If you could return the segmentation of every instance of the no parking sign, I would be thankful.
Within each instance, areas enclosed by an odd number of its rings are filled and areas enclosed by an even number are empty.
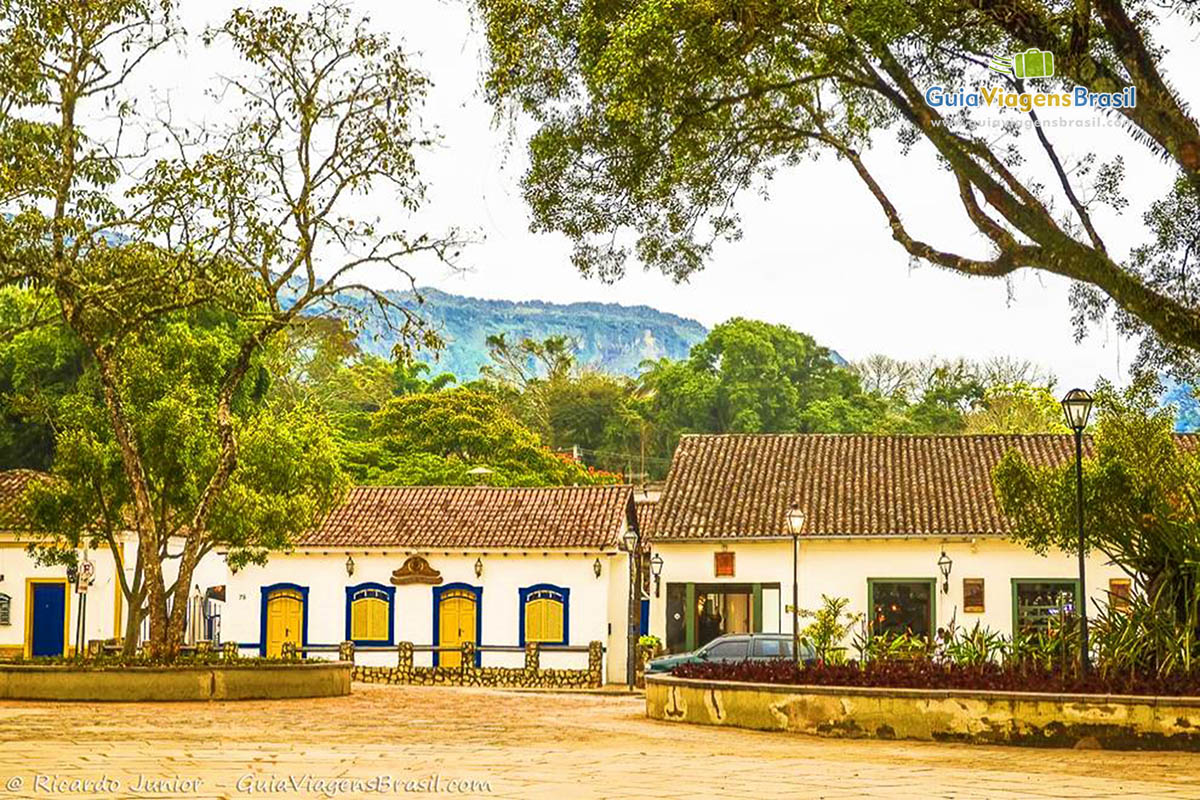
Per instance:
[[[84,594],[94,579],[95,569],[94,562],[87,560],[82,560],[78,566],[78,578],[76,584],[77,593]]]

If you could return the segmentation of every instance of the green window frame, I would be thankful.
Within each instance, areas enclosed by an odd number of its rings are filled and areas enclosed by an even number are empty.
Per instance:
[[[1022,608],[1019,598],[1019,587],[1024,586],[1042,584],[1055,584],[1070,585],[1074,596],[1075,609],[1077,609],[1082,601],[1079,582],[1077,578],[1042,577],[1044,578],[1012,578],[1011,583],[1012,605],[1012,635],[1016,634],[1022,630],[1022,612],[1030,613],[1030,606]],[[1040,607],[1047,610],[1051,605],[1045,605]],[[1038,626],[1028,626],[1033,629]]]
[[[877,585],[884,584],[916,584],[928,586],[929,594],[929,630],[927,635],[931,639],[936,634],[937,598],[936,578],[912,577],[881,577],[867,579],[867,616],[872,635],[880,635],[880,631],[875,631],[875,598]]]

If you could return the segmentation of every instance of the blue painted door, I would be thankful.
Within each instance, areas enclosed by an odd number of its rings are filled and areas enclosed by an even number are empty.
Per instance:
[[[33,656],[61,656],[64,651],[64,618],[66,607],[65,586],[60,583],[35,583],[32,587],[32,642],[31,651]]]

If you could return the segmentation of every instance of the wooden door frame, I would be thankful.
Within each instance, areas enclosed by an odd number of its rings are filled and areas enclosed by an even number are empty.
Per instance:
[[[302,606],[301,611],[302,620],[301,627],[301,646],[308,646],[309,596],[309,587],[291,583],[277,583],[261,587],[260,612],[260,626],[259,649],[261,657],[266,657],[267,641],[267,622],[268,602],[272,593],[282,590],[292,590],[300,593]]]
[[[698,622],[697,597],[706,594],[743,594],[749,597],[750,630],[746,634],[762,632],[762,582],[730,581],[728,582],[688,582],[685,594],[686,623],[685,628],[685,652],[692,652],[698,649]]]
[[[26,658],[32,658],[34,605],[33,598],[34,585],[41,584],[59,584],[63,586],[64,597],[63,616],[63,649],[62,656],[68,656],[70,649],[70,586],[67,578],[38,578],[28,577],[26,581],[25,630],[25,638],[24,653]]]
[[[482,597],[483,587],[459,582],[433,587],[433,610],[432,641],[435,646],[440,646],[440,606],[443,594],[450,591],[461,590],[469,592],[474,595],[475,606],[476,628],[475,642],[476,646],[475,657],[475,666],[479,667],[481,663],[481,653],[478,646],[482,643]],[[433,667],[439,666],[439,651],[433,650]]]

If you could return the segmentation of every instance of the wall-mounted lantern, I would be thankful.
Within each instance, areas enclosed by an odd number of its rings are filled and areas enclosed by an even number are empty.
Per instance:
[[[629,529],[623,536],[624,549],[629,553],[633,553],[637,550],[639,536],[635,530]]]
[[[655,597],[660,597],[660,590],[661,574],[664,562],[662,556],[657,552],[653,554],[650,560],[652,575],[654,579],[654,591]]]
[[[482,559],[478,557],[474,565],[474,571],[476,578],[480,578],[482,576],[483,568],[483,564]]]
[[[355,563],[353,558],[351,554],[347,554],[347,559],[345,563],[345,567],[346,571],[348,577],[353,577],[355,570]]]
[[[942,592],[948,594],[949,590],[949,578],[952,568],[952,560],[943,549],[937,563],[937,564],[943,578]]]
[[[599,579],[601,575],[602,569],[602,565],[600,559],[596,558],[593,564],[593,571],[596,578]]]

